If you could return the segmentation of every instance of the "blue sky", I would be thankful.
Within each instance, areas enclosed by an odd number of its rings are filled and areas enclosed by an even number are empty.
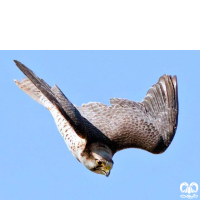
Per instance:
[[[1,65],[1,97],[0,118],[1,124],[0,161],[0,199],[13,200],[40,200],[71,199],[76,200],[81,199],[94,200],[111,199],[155,199],[181,199],[180,184],[184,182],[200,184],[200,160],[199,156],[200,148],[200,132],[199,128],[200,120],[200,108],[199,104],[200,94],[199,84],[200,64],[200,51],[0,51]],[[114,155],[114,166],[109,177],[95,174],[89,171],[72,156],[59,133],[49,112],[19,89],[14,83],[13,79],[21,80],[24,76],[14,63],[13,59],[18,60],[34,71],[40,77],[51,85],[56,83],[73,103],[79,106],[90,101],[102,102],[109,105],[109,98],[114,97],[125,98],[141,102],[150,86],[157,82],[160,76],[164,74],[177,75],[179,88],[179,122],[177,131],[173,141],[164,154],[154,155],[140,149],[129,149],[121,151]]]

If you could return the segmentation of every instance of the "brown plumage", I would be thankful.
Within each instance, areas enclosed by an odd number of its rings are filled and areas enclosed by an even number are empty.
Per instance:
[[[108,177],[113,164],[112,157],[117,151],[128,148],[139,148],[150,152],[156,154],[164,152],[170,144],[176,131],[178,120],[178,95],[177,76],[172,77],[168,75],[161,76],[157,84],[153,85],[148,91],[145,98],[140,103],[125,99],[114,98],[110,99],[110,106],[94,102],[82,105],[82,107],[78,107],[73,105],[57,86],[51,87],[41,79],[35,75],[32,71],[18,61],[14,61],[19,68],[28,78],[23,79],[21,82],[16,80],[16,84],[25,92],[35,100],[44,106],[50,111],[54,118],[57,126],[67,145],[73,155],[89,169],[94,172],[104,174]]]
[[[166,150],[173,138],[177,127],[178,115],[178,101],[177,80],[176,76],[172,77],[164,74],[159,80],[158,83],[152,86],[148,91],[146,96],[141,103],[125,99],[114,98],[110,99],[111,107],[100,103],[89,103],[77,108],[83,116],[86,118],[95,126],[103,132],[111,141],[115,142],[118,151],[123,149],[132,147],[144,149],[152,153],[161,153]]]

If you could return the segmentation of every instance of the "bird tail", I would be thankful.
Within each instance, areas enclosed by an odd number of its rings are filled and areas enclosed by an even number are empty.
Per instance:
[[[29,78],[25,78],[20,81],[18,80],[14,80],[14,81],[19,88],[21,89],[33,99],[48,109],[50,109],[53,105],[43,94],[32,82]]]
[[[17,66],[28,78],[23,79],[21,82],[17,80],[15,80],[15,82],[18,86],[20,88],[26,93],[30,96],[36,101],[44,106],[51,111],[51,108],[56,108],[60,113],[69,123],[73,128],[78,135],[82,138],[86,138],[86,132],[84,122],[82,116],[72,103],[68,100],[57,86],[55,86],[52,88],[42,79],[38,77],[28,68],[24,65],[18,61],[14,60]]]

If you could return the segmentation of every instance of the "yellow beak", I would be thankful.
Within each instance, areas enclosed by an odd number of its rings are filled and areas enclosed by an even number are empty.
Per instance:
[[[110,175],[110,170],[112,169],[107,167],[102,169],[103,174],[107,177]]]

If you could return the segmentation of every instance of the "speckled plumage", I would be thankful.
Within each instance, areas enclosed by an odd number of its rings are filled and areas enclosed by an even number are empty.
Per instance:
[[[16,84],[25,92],[35,100],[47,108],[51,113],[60,132],[72,154],[89,169],[97,173],[101,173],[108,176],[112,167],[112,157],[117,151],[128,148],[138,148],[143,149],[155,154],[164,152],[170,144],[176,131],[178,120],[178,101],[177,80],[176,76],[172,77],[168,75],[161,76],[157,84],[153,85],[148,91],[146,96],[141,103],[125,99],[113,98],[110,101],[111,107],[101,103],[91,102],[87,104],[83,104],[82,107],[74,106],[56,85],[52,88],[29,69],[19,62],[14,61],[19,68],[28,78],[23,79],[21,82],[16,80]],[[96,166],[93,161],[98,159],[94,157],[99,155],[105,163],[105,167],[99,170],[100,166]]]
[[[79,157],[85,147],[86,143],[86,140],[79,137],[69,123],[58,110],[56,106],[47,99],[43,94],[28,78],[24,78],[21,82],[17,80],[15,80],[15,82],[19,87],[20,88],[29,95],[35,100],[39,103],[41,104],[49,110],[53,117],[57,127],[60,133],[68,147],[68,148],[70,151],[74,156],[76,158],[79,160]]]

